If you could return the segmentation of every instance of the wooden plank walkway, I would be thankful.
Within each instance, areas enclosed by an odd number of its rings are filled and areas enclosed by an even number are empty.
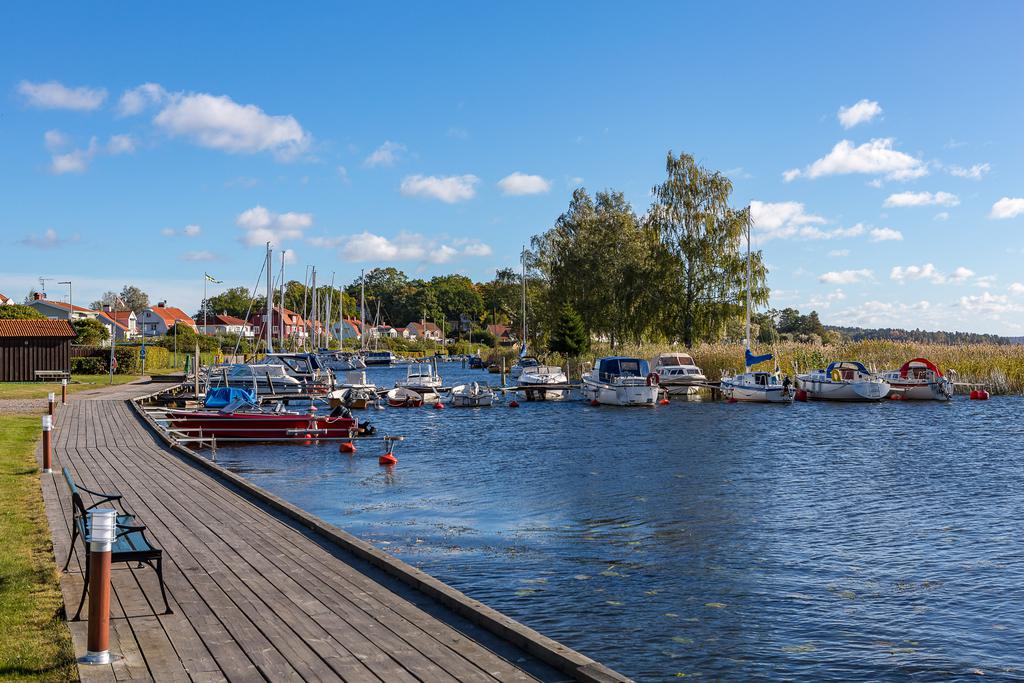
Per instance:
[[[148,567],[114,565],[110,648],[124,657],[110,666],[79,668],[84,681],[167,680],[174,681],[255,680],[452,681],[622,680],[594,662],[592,674],[568,676],[528,653],[523,643],[513,644],[485,630],[430,597],[402,583],[232,485],[209,474],[167,446],[148,429],[124,398],[147,390],[130,386],[111,390],[121,401],[97,395],[74,401],[58,410],[54,452],[54,475],[43,475],[43,493],[59,566],[71,552],[71,568],[60,581],[70,617],[78,603],[82,586],[83,547],[70,548],[71,503],[59,468],[67,466],[77,481],[89,488],[122,493],[124,511],[138,515],[155,545],[163,548],[165,582],[173,614],[165,615],[155,572]],[[85,653],[87,608],[81,621],[70,623],[77,655]]]

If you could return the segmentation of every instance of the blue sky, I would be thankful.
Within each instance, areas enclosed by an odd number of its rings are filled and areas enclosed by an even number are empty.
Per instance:
[[[826,323],[1024,333],[1024,179],[1022,3],[925,3],[795,4],[785,7],[736,4],[589,5],[541,3],[488,7],[475,3],[370,7],[189,3],[141,8],[132,4],[18,6],[0,24],[0,175],[5,201],[0,204],[0,291],[20,300],[40,276],[72,281],[80,304],[129,281],[188,310],[198,307],[204,269],[231,285],[252,286],[267,236],[293,253],[289,271],[301,279],[307,263],[350,283],[361,268],[392,264],[418,276],[457,271],[481,279],[516,261],[520,244],[552,224],[576,186],[622,189],[638,211],[645,210],[669,149],[686,151],[734,179],[736,206],[755,201],[756,236],[771,266],[772,305],[817,309]]]

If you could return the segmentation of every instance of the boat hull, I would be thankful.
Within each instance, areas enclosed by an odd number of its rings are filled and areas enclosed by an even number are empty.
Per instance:
[[[167,417],[174,428],[191,436],[214,437],[228,441],[233,439],[244,440],[289,440],[309,436],[313,438],[348,438],[356,428],[356,421],[349,417],[331,417],[306,414],[211,413],[199,411],[175,411]]]
[[[658,385],[636,384],[625,385],[598,383],[584,378],[582,389],[583,396],[586,400],[595,401],[603,405],[622,406],[651,406],[656,405],[660,389]]]
[[[944,382],[920,382],[908,383],[890,382],[890,388],[889,397],[899,396],[903,400],[925,400],[946,401],[951,400],[953,393],[952,383]]]
[[[818,400],[853,402],[874,402],[884,400],[889,394],[890,386],[887,382],[877,381],[848,381],[814,380],[798,378],[797,382],[798,388],[806,391],[809,399]]]
[[[738,384],[732,384],[724,380],[721,384],[722,395],[726,398],[741,402],[770,403],[788,404],[792,402],[794,397],[792,391],[788,391],[781,387],[761,387]]]

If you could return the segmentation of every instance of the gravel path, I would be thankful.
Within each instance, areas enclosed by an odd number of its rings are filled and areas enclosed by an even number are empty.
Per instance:
[[[0,399],[0,414],[35,414],[42,415],[47,410],[47,399]]]

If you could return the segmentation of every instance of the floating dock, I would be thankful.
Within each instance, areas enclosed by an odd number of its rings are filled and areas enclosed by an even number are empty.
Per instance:
[[[69,550],[71,508],[60,468],[68,466],[77,482],[91,489],[122,492],[125,511],[137,515],[152,543],[164,550],[164,574],[172,614],[165,615],[154,570],[123,563],[112,568],[111,651],[124,657],[110,665],[79,667],[83,681],[160,680],[188,681],[253,680],[448,681],[628,681],[624,676],[476,601],[419,570],[293,506],[181,446],[171,446],[128,398],[154,389],[129,385],[59,407],[53,453],[55,474],[42,474],[43,493],[58,566],[72,552],[71,570],[60,578],[66,606],[76,606],[82,589],[82,543]],[[70,623],[76,655],[85,653],[87,625],[84,620]]]

